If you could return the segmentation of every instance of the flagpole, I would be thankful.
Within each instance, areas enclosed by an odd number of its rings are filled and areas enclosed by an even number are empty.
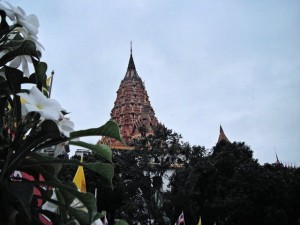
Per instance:
[[[54,77],[54,72],[55,74],[54,70],[52,70],[51,75],[51,80],[49,90],[49,99],[51,95],[52,85]]]

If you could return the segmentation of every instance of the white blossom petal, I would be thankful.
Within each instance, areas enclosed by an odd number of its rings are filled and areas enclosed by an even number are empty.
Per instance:
[[[56,121],[60,119],[62,109],[60,105],[56,100],[48,98],[45,96],[43,94],[35,85],[31,89],[29,94],[25,93],[18,93],[19,96],[25,100],[23,104],[22,103],[22,108],[26,109],[21,111],[25,113],[26,113],[34,111],[39,113],[41,115],[41,119],[47,119],[56,120]]]
[[[41,44],[37,41],[37,37],[39,26],[39,22],[37,16],[34,14],[26,15],[25,11],[20,7],[15,7],[9,3],[7,2],[8,6],[9,4],[10,9],[0,4],[0,9],[2,8],[6,13],[9,18],[16,23],[22,25],[22,28],[18,30],[21,31],[24,36],[25,39],[32,39],[35,43],[43,48]]]
[[[18,56],[16,57],[10,62],[9,66],[14,68],[18,68],[18,67],[22,66],[22,70],[24,74],[24,76],[29,77],[30,75],[29,66],[28,68],[28,63],[32,64],[32,61],[30,57],[26,55],[22,55],[24,56]]]
[[[37,16],[33,14],[26,16],[19,22],[28,30],[28,33],[33,36],[36,36],[38,32],[39,24],[39,22]]]
[[[57,124],[58,127],[60,131],[64,136],[69,137],[70,137],[70,133],[74,131],[74,123],[68,119],[64,118],[63,119],[58,121]]]
[[[18,56],[21,58],[22,66],[22,70],[25,77],[29,77],[30,75],[29,69],[27,61],[28,60],[24,57],[26,56]]]
[[[39,89],[35,86],[33,86],[30,91],[31,98],[31,102],[34,104],[40,104],[44,101],[47,101],[47,99]]]
[[[13,58],[15,59],[10,62],[10,67],[17,68],[21,65],[21,57],[15,57],[17,58]]]
[[[7,16],[9,17],[11,21],[14,21],[15,19],[15,13],[10,9],[1,4],[0,5],[0,9],[4,10],[5,11]]]
[[[39,112],[42,118],[54,120],[58,120],[59,118],[60,112],[57,112],[57,111],[50,108],[44,108],[42,111],[41,109],[37,112]]]
[[[17,8],[20,14],[25,16],[26,14],[24,10],[22,10],[24,9],[19,6],[17,6]]]

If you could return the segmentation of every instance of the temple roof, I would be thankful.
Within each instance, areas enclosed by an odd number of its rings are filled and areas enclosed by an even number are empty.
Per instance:
[[[218,140],[218,143],[222,141],[229,142],[230,143],[229,139],[227,138],[223,130],[221,124],[220,127],[220,132]]]

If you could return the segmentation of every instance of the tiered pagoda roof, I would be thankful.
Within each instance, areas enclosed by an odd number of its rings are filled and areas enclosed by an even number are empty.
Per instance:
[[[222,141],[229,142],[230,143],[229,139],[227,138],[224,131],[223,130],[221,124],[220,127],[220,132],[218,140],[217,144],[218,143]]]
[[[117,92],[117,96],[114,105],[113,109],[111,111],[111,119],[117,122],[119,126],[122,136],[126,143],[129,143],[132,139],[137,138],[143,135],[148,135],[154,133],[153,129],[158,123],[155,113],[150,103],[148,95],[144,84],[142,80],[137,73],[132,54],[132,49],[131,52],[127,70],[125,76],[122,81]],[[101,141],[101,143],[109,144],[111,148],[116,149],[133,149],[129,147],[124,145],[118,141],[114,139],[104,137]]]

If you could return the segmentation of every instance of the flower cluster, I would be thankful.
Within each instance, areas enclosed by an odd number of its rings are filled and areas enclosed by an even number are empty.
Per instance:
[[[57,175],[63,163],[78,166],[82,166],[99,174],[111,185],[114,172],[112,160],[112,152],[108,146],[90,144],[77,140],[81,137],[94,135],[111,137],[123,142],[117,124],[111,120],[102,126],[84,130],[74,131],[74,123],[66,117],[67,113],[56,100],[50,98],[51,88],[49,81],[53,75],[47,76],[47,64],[41,61],[41,51],[43,47],[37,38],[39,23],[35,14],[27,15],[21,7],[15,7],[8,3],[6,7],[0,3],[0,14],[1,18],[0,29],[0,200],[1,204],[0,217],[0,224],[40,224],[40,215],[47,215],[59,224],[72,224],[79,221],[80,224],[90,224],[99,218],[94,196],[90,193],[79,193],[74,183],[59,181]],[[67,144],[86,148],[101,156],[104,161],[93,163],[83,163],[78,161],[51,157],[40,154],[42,150],[52,147],[63,146]],[[37,202],[48,200],[57,206],[58,210],[54,213],[41,207]],[[85,207],[85,211],[75,209],[71,204],[77,198]],[[58,199],[48,199],[54,194],[54,189]],[[14,174],[26,174],[26,176],[20,176]],[[33,66],[29,71],[29,65]]]
[[[13,25],[9,28],[7,22],[2,22],[2,30],[8,29],[10,31],[4,36],[3,36],[1,41],[2,47],[7,47],[1,50],[2,55],[16,48],[21,45],[23,40],[28,40],[34,42],[36,46],[37,51],[40,55],[42,49],[45,49],[42,45],[38,40],[37,33],[38,35],[39,22],[37,16],[33,14],[27,15],[24,10],[20,7],[15,7],[7,2],[9,7],[5,7],[4,5],[0,4],[1,16],[1,21],[6,21],[5,19],[6,15],[11,21]],[[22,69],[26,77],[30,75],[28,63],[32,64],[32,58],[28,55],[21,55],[16,57],[10,62],[10,66],[16,68],[20,67],[22,64]]]
[[[31,76],[28,64],[33,64],[35,70],[43,65],[39,61],[42,49],[45,49],[38,40],[37,33],[38,35],[39,23],[38,19],[35,14],[26,15],[25,11],[20,7],[16,7],[7,2],[8,8],[1,4],[0,3],[1,20],[2,22],[0,42],[1,46],[1,53],[2,59],[8,59],[2,63],[6,66],[7,64],[12,68],[22,68],[23,76],[29,78],[29,82],[38,77],[35,72],[35,77]],[[47,98],[47,91],[52,87],[45,81],[49,80],[44,74],[40,74],[40,79],[42,78],[43,82],[39,85],[40,89],[36,86],[35,82],[31,82],[33,85],[31,89],[26,92],[22,92],[21,87],[16,87],[21,91],[15,95],[12,100],[18,96],[20,97],[22,118],[25,118],[28,113],[35,112],[39,114],[41,122],[48,119],[55,121],[62,135],[66,137],[70,137],[70,132],[74,131],[74,123],[64,116],[62,107],[60,105],[56,100]],[[4,80],[9,81],[9,74],[4,70],[1,75]],[[14,127],[9,127],[8,122],[4,120],[4,123],[8,129],[8,130],[13,131]],[[6,21],[7,16],[11,21],[11,27]],[[9,57],[12,52],[17,53],[15,57]],[[28,46],[32,49],[28,52]],[[41,90],[47,90],[43,93]],[[11,107],[11,103],[7,104]]]
[[[74,131],[74,123],[64,116],[62,112],[63,111],[60,105],[56,100],[48,98],[35,86],[33,86],[30,91],[28,95],[28,93],[18,93],[17,95],[21,97],[22,109],[22,116],[26,116],[28,113],[33,112],[38,112],[40,115],[42,120],[49,119],[55,121],[62,135],[68,137],[70,136],[70,132]]]

